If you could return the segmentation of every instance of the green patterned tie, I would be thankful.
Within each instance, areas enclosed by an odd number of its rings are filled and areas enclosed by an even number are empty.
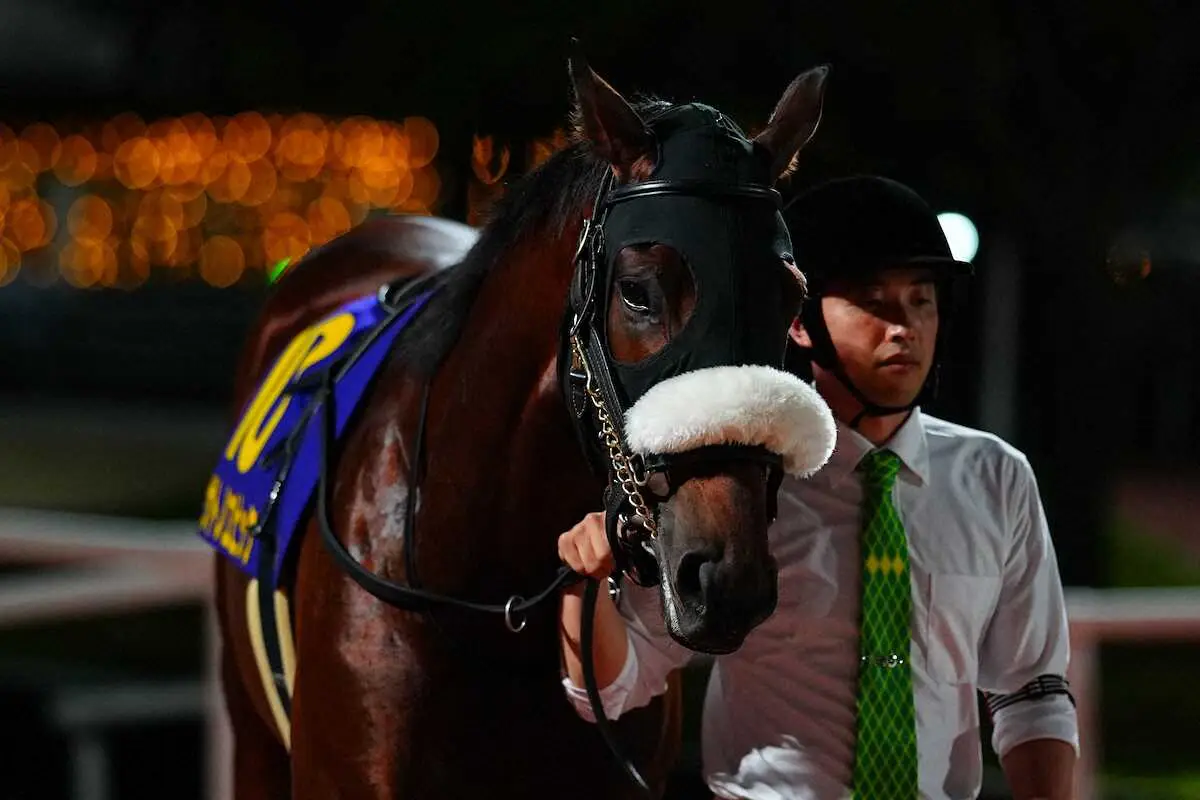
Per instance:
[[[910,658],[911,586],[908,565],[908,545],[903,526],[890,496],[901,462],[895,454],[885,450],[869,453],[860,464],[864,490],[862,552],[863,559],[858,720],[854,775],[854,797],[858,800],[914,800],[918,795],[918,779],[914,701]]]

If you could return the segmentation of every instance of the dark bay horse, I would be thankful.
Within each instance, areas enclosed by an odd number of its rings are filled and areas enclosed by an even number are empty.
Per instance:
[[[559,570],[555,538],[603,502],[621,518],[618,545],[639,532],[654,567],[638,577],[659,583],[671,635],[695,650],[727,653],[775,608],[777,573],[765,543],[780,471],[811,472],[832,448],[832,419],[807,386],[780,371],[787,331],[804,295],[771,186],[813,134],[819,121],[826,71],[807,71],[789,85],[764,131],[750,141],[715,108],[650,102],[631,106],[577,55],[571,59],[577,140],[511,187],[478,237],[463,225],[419,218],[389,217],[364,224],[309,255],[282,278],[263,310],[244,350],[233,401],[241,420],[227,453],[270,438],[266,423],[284,413],[280,391],[264,404],[264,387],[312,325],[354,298],[374,296],[381,286],[433,275],[435,290],[398,338],[354,419],[327,452],[328,530],[361,569],[400,585],[504,607],[508,598],[535,596]],[[348,576],[309,505],[281,586],[262,595],[226,547],[216,572],[225,698],[235,734],[234,793],[241,798],[622,798],[636,793],[592,725],[579,719],[562,696],[556,594],[514,620],[436,603],[418,613],[385,603]],[[680,739],[678,695],[674,690],[613,726],[627,754],[660,794]],[[262,618],[277,614],[278,641],[264,643]],[[265,650],[283,667],[273,677],[264,667]],[[259,540],[243,541],[242,562]]]

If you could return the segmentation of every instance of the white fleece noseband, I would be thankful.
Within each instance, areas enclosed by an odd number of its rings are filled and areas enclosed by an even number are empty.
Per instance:
[[[823,466],[833,451],[836,433],[833,415],[821,396],[805,382],[791,374],[768,366],[746,365],[712,367],[686,372],[663,381],[650,388],[625,414],[626,439],[633,452],[665,454],[683,452],[700,446],[724,444],[761,445],[782,457],[785,472],[805,478]]]

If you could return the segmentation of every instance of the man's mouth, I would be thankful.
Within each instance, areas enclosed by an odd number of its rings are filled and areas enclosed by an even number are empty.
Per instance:
[[[880,366],[906,366],[913,367],[921,365],[919,359],[909,355],[895,355],[880,362]]]

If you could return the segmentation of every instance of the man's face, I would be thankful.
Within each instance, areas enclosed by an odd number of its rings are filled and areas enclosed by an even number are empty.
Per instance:
[[[822,297],[822,311],[827,328],[840,361],[851,382],[877,405],[904,406],[912,402],[920,392],[932,366],[939,321],[934,273],[929,268],[906,268],[883,269],[863,281],[830,283]],[[830,393],[843,394],[844,390],[835,378],[814,365],[814,374],[819,390],[828,397]],[[799,330],[794,334],[801,345],[809,344],[806,332]]]

